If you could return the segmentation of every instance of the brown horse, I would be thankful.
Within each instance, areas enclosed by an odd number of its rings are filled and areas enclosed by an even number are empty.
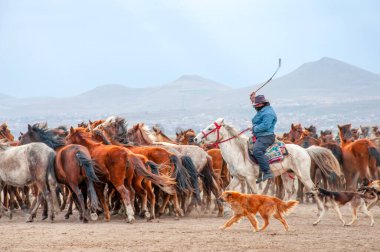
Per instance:
[[[135,154],[131,151],[123,147],[114,145],[106,145],[96,142],[92,138],[92,134],[87,129],[81,128],[73,129],[71,126],[70,133],[66,138],[67,142],[72,144],[76,143],[87,147],[92,157],[100,168],[109,172],[109,181],[120,195],[126,210],[128,223],[134,222],[134,211],[132,205],[131,199],[134,199],[134,194],[132,185],[135,174],[137,174],[151,181],[161,189],[169,194],[173,194],[173,185],[175,185],[174,180],[165,176],[159,176],[150,172],[146,167],[148,161],[146,157],[141,155]],[[99,195],[105,214],[105,219],[109,222],[110,216],[108,206],[103,195]],[[124,183],[126,183],[128,190],[125,186]]]
[[[356,189],[357,185],[358,179],[377,179],[379,175],[378,169],[377,167],[380,163],[380,154],[376,147],[370,140],[366,139],[361,139],[354,141],[351,129],[351,124],[347,124],[342,126],[338,125],[341,148],[342,148],[343,162],[343,170],[346,180],[346,187],[351,190]]]
[[[125,145],[114,139],[115,137],[119,137],[119,139],[125,139],[125,137],[121,135],[121,131],[118,124],[124,124],[124,121],[118,119],[110,123],[103,123],[98,127],[102,132],[96,134],[97,139],[106,144],[112,144],[124,146],[136,154],[140,154],[145,156],[150,160],[159,165],[159,171],[160,173],[176,179],[177,183],[177,191],[175,191],[173,195],[165,194],[163,202],[166,202],[172,200],[174,204],[175,213],[177,218],[183,214],[179,206],[178,196],[180,195],[187,194],[194,191],[198,193],[195,197],[199,198],[199,191],[197,182],[195,191],[190,182],[197,179],[197,174],[194,166],[192,163],[192,169],[195,173],[187,172],[186,168],[182,164],[179,158],[174,154],[158,146],[137,146]],[[155,214],[154,211],[155,199],[154,195],[149,195],[151,203],[151,214],[154,219]],[[164,212],[166,203],[162,205],[159,211],[160,216]],[[185,205],[184,203],[182,206],[183,211],[186,212]]]
[[[292,122],[291,127],[291,129],[289,133],[288,134],[288,139],[284,139],[287,140],[291,141],[289,142],[294,142],[299,139],[300,139],[303,132],[303,128],[301,124],[293,124]]]
[[[91,219],[86,205],[87,197],[87,190],[90,194],[91,209],[95,210],[99,207],[98,199],[95,188],[95,183],[100,182],[95,172],[94,166],[89,152],[86,147],[80,145],[74,144],[65,145],[64,139],[60,137],[60,129],[49,130],[46,124],[35,124],[32,126],[28,124],[28,131],[20,136],[20,143],[21,145],[33,142],[42,142],[44,143],[56,151],[55,168],[56,177],[58,182],[67,186],[72,193],[72,197],[76,204],[80,214],[80,219],[85,223]],[[69,213],[64,217],[68,218]]]

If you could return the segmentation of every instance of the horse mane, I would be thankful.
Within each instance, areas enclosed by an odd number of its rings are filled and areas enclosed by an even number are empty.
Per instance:
[[[237,137],[231,140],[231,141],[235,141],[238,146],[238,147],[244,155],[245,158],[246,148],[246,139],[242,138],[242,136],[238,136],[240,134],[236,130],[232,125],[229,125],[225,123],[224,126],[224,127],[230,136],[230,137],[235,136],[237,136]]]
[[[47,126],[47,125],[46,121],[45,123],[37,123],[32,126],[32,130],[40,137],[41,141],[50,147],[54,149],[65,145],[65,142],[63,138],[59,138],[61,137],[55,135],[53,130],[49,130]]]

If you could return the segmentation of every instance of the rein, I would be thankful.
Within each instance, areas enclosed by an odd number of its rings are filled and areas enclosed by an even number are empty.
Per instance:
[[[252,128],[249,127],[247,128],[242,131],[238,134],[229,138],[222,140],[224,139],[220,139],[220,130],[223,125],[219,125],[215,122],[214,121],[215,128],[209,132],[208,133],[204,133],[203,129],[201,132],[206,140],[207,138],[207,136],[216,131],[217,133],[217,140],[213,143],[211,144],[217,148],[219,148],[220,143],[221,144],[229,141],[236,138],[246,132]]]

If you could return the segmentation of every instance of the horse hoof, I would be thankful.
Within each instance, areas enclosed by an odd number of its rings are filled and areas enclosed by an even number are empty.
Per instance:
[[[65,219],[69,219],[70,215],[66,214],[64,217]]]
[[[90,216],[91,220],[94,221],[98,220],[98,215],[95,213],[91,213]]]
[[[33,222],[33,216],[32,215],[28,215],[26,221],[28,223]]]
[[[149,212],[145,212],[145,218],[149,220],[151,216]]]
[[[43,215],[41,221],[42,219],[42,221],[47,219],[49,217],[47,215]]]
[[[223,213],[219,212],[217,217],[223,217],[224,216]]]
[[[133,224],[135,222],[135,218],[133,217],[130,218],[129,217],[127,222],[131,224]]]

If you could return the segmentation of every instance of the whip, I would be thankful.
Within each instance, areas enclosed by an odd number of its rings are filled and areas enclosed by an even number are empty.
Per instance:
[[[271,81],[278,71],[280,69],[281,65],[281,58],[279,58],[278,62],[278,66],[277,68],[271,77],[256,90],[252,93],[256,93]]]

